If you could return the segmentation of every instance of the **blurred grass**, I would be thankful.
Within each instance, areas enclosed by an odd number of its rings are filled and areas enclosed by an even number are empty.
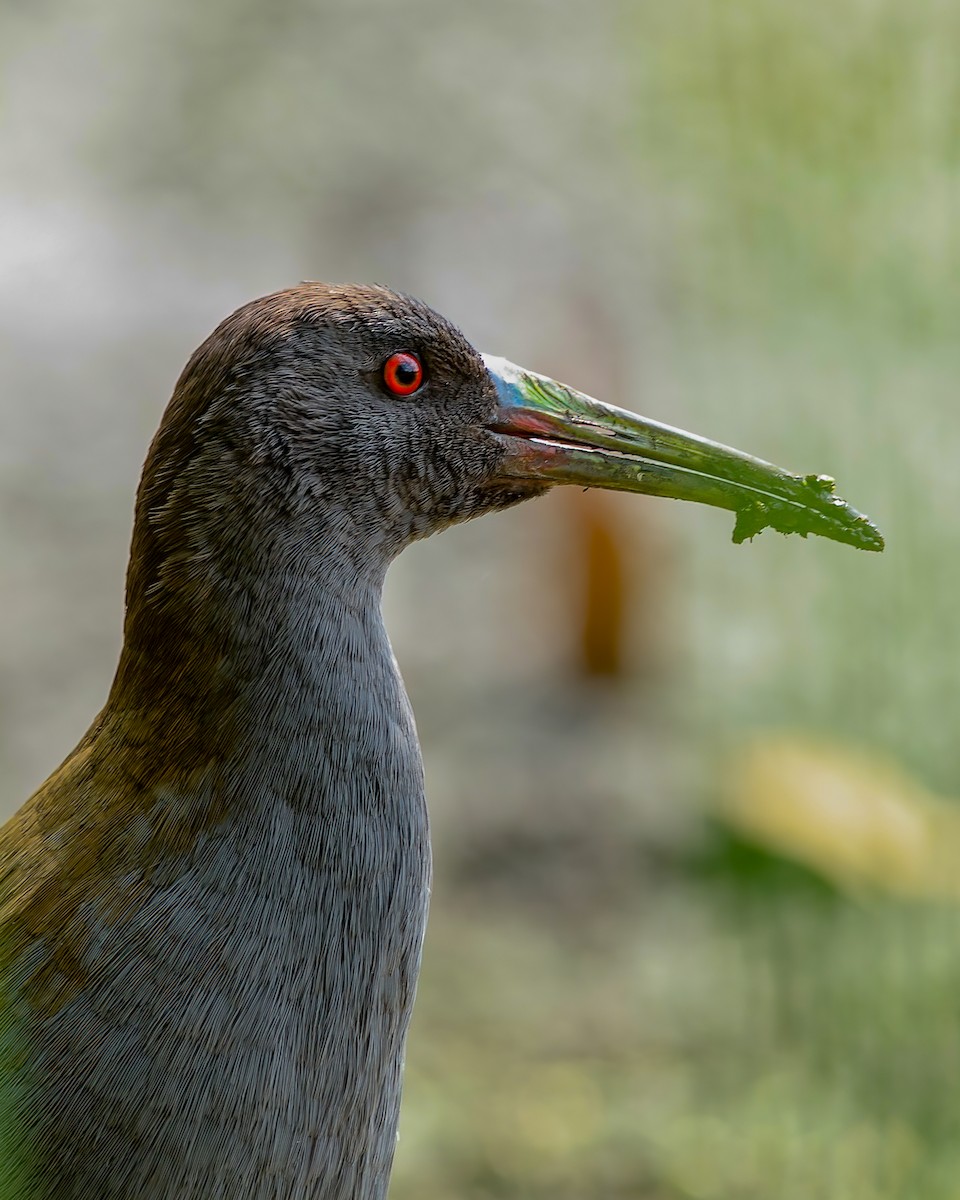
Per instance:
[[[956,912],[855,905],[840,899],[798,903],[796,894],[706,897],[694,886],[684,906],[674,897],[647,909],[638,928],[607,925],[566,938],[553,926],[487,912],[435,918],[412,1042],[394,1196],[585,1198],[589,1197],[712,1198],[890,1200],[955,1198],[960,1177],[960,1107],[954,1102],[960,1057],[956,1001],[960,983],[960,945]]]
[[[960,301],[960,234],[955,217],[960,186],[960,79],[955,52],[960,41],[960,9],[942,0],[849,0],[795,4],[787,0],[680,0],[676,3],[624,4],[623,18],[636,80],[634,140],[644,172],[656,172],[665,204],[657,214],[674,228],[685,291],[730,314],[783,319],[785,298],[841,313],[844,324],[882,323],[894,326],[899,336],[952,336]]]

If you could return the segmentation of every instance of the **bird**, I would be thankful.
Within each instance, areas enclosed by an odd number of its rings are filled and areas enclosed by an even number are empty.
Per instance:
[[[31,1200],[382,1200],[388,1187],[397,1136],[405,1041],[415,995],[430,896],[431,855],[422,763],[413,716],[381,615],[381,593],[389,563],[413,541],[568,484],[667,495],[737,512],[736,541],[770,527],[881,549],[877,528],[836,496],[832,479],[794,475],[737,451],[603,403],[503,359],[480,354],[454,325],[418,299],[378,286],[306,283],[251,301],[226,318],[188,359],[147,455],[137,495],[126,589],[122,652],[105,705],[76,748],[0,831],[0,1062],[13,1094],[17,1146],[5,1168]]]

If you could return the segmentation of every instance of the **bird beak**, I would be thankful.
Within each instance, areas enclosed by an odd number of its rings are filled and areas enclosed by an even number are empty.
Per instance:
[[[738,543],[770,527],[784,533],[811,533],[868,550],[883,550],[883,536],[871,522],[836,495],[832,478],[822,475],[799,476],[731,448],[601,402],[549,378],[525,370],[504,359],[485,355],[483,361],[497,389],[499,408],[489,427],[507,450],[502,469],[504,478],[630,491],[693,501],[736,512],[733,540]]]

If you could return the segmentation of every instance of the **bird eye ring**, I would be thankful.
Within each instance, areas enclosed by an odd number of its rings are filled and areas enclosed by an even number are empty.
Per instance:
[[[386,361],[383,368],[383,379],[388,390],[395,395],[403,397],[409,396],[418,390],[422,384],[424,377],[423,367],[418,357],[408,352],[395,352]]]

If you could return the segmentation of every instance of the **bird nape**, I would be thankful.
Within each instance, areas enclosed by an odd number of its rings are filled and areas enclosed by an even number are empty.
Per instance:
[[[386,1193],[396,1136],[404,1044],[418,974],[430,883],[430,854],[420,754],[410,709],[382,623],[379,598],[388,563],[412,540],[566,484],[623,489],[720,505],[738,513],[737,537],[768,526],[881,549],[877,529],[838,498],[826,477],[794,475],[725,447],[602,404],[541,376],[479,354],[453,326],[422,303],[381,288],[306,284],[254,301],[227,318],[189,359],[147,456],[138,495],[127,583],[123,649],[109,698],[82,742],[2,831],[5,1070],[13,1092],[24,1193],[35,1198],[145,1200],[377,1200]]]

